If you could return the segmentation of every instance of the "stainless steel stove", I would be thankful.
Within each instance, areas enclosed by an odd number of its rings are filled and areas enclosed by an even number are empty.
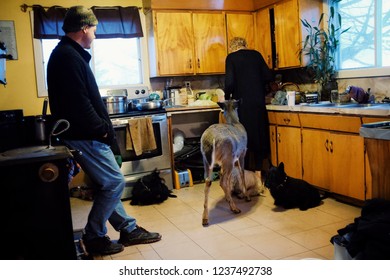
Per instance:
[[[121,199],[127,199],[131,198],[132,189],[137,180],[150,173],[156,169],[160,172],[160,176],[164,179],[167,186],[171,189],[173,188],[173,183],[171,165],[171,154],[169,145],[168,126],[166,110],[163,108],[151,110],[128,110],[125,112],[110,115],[115,131],[122,158],[122,165],[121,169],[126,179],[126,186]],[[145,151],[141,154],[137,154],[134,150],[128,148],[127,143],[132,137],[130,130],[130,124],[137,120],[150,119],[152,124],[154,137],[157,149]],[[144,99],[149,97],[149,90],[145,87],[135,87],[119,90],[115,90],[114,94],[121,94],[120,91],[127,93],[128,103],[135,99]],[[146,136],[143,135],[143,141],[147,141]],[[111,95],[114,93],[109,91],[105,93]]]

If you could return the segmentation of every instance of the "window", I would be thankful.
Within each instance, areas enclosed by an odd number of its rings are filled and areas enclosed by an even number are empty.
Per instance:
[[[139,8],[134,7],[91,7],[99,21],[95,39],[90,50],[92,57],[90,65],[100,89],[125,88],[142,85],[143,86],[148,86],[148,82],[147,67],[148,63],[146,39],[143,36],[143,32],[145,19],[144,15],[139,13]],[[54,6],[46,10],[42,7],[34,4],[31,18],[34,32],[34,37],[33,41],[38,90],[38,96],[47,96],[46,71],[47,65],[52,51],[58,43],[60,37],[64,35],[62,31],[58,26],[62,26],[63,17],[67,9],[65,8]]]
[[[337,5],[342,18],[343,29],[350,27],[349,31],[343,34],[340,39],[339,60],[339,78],[389,75],[390,71],[390,1],[378,0],[343,0]]]
[[[144,70],[142,66],[141,40],[138,38],[116,38],[114,39],[95,39],[90,51],[92,56],[91,63],[91,68],[95,75],[99,88],[104,88],[127,87],[144,84]],[[38,96],[47,96],[46,73],[47,64],[52,51],[59,41],[58,39],[43,39],[39,40],[35,39],[35,51],[38,87]]]
[[[104,88],[124,85],[141,84],[142,82],[142,71],[140,47],[140,40],[136,38],[127,39],[118,38],[114,39],[95,39],[90,51],[92,55],[91,63],[91,67],[95,75],[95,77],[99,86]],[[48,61],[51,53],[60,40],[57,39],[41,39],[45,82],[46,80],[46,70]]]

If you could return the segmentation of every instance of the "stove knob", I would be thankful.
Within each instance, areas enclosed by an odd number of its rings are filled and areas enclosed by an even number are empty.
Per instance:
[[[39,174],[39,178],[44,182],[51,182],[55,181],[58,177],[59,175],[59,171],[57,166],[51,163],[44,163],[40,168],[38,174]]]
[[[135,90],[135,94],[137,95],[141,92],[139,90]]]
[[[141,91],[142,94],[145,94],[145,90],[143,88]]]

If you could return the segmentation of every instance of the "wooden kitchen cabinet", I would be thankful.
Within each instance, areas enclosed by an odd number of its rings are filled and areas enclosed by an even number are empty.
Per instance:
[[[302,28],[301,19],[306,19],[310,22],[318,22],[322,9],[322,0],[282,0],[266,8],[259,10],[256,14],[256,18],[257,36],[256,40],[260,51],[270,67],[278,69],[285,68],[301,67],[306,63],[303,58],[302,63],[298,56],[298,52],[306,35],[304,28]],[[272,58],[272,62],[270,64],[268,58]]]
[[[277,166],[277,147],[276,130],[277,126],[276,119],[276,112],[270,111],[268,111],[269,128],[270,146],[270,157],[271,163],[273,166]]]
[[[276,68],[299,67],[300,63],[299,57],[297,56],[297,52],[299,49],[300,41],[302,40],[300,34],[300,23],[298,5],[298,0],[286,0],[288,1],[283,1],[274,5],[275,38],[276,55],[276,59],[275,64]]]
[[[224,73],[225,60],[227,52],[225,14],[221,12],[203,12],[179,11],[163,11],[159,10],[152,12],[148,22],[149,49],[150,59],[150,70],[151,76],[169,76],[180,75],[211,74]]]
[[[213,13],[211,12],[193,12],[193,22],[195,46],[196,61],[195,74],[210,74],[225,73],[225,61],[227,53],[226,31],[225,14],[220,12]]]
[[[358,134],[361,122],[359,117],[322,115],[312,114],[300,114],[300,118],[302,127],[302,151],[303,179],[314,185],[327,190],[333,193],[363,201],[365,198],[365,177],[364,140]]]
[[[365,170],[365,174],[366,194],[366,199],[370,199],[373,198],[372,189],[372,176],[370,167],[370,163],[367,152],[367,148],[365,146],[365,166],[366,166]],[[390,121],[390,117],[362,117],[362,124],[384,121]]]
[[[268,7],[267,9],[263,9],[256,12],[255,17],[256,42],[256,49],[261,53],[269,68],[271,69],[273,68],[272,53],[271,30],[270,15]]]
[[[302,178],[302,169],[301,134],[300,123],[299,119],[298,114],[294,113],[282,112],[274,112],[277,125],[276,130],[277,154],[277,162],[278,164],[282,162],[284,163],[286,173],[289,176],[300,179]]]
[[[248,46],[251,50],[256,48],[255,43],[255,34],[254,15],[251,13],[244,13],[240,12],[234,13],[230,12],[226,14],[227,39],[228,46],[232,38],[237,37],[241,37],[246,39]]]
[[[276,125],[270,124],[269,128],[270,142],[271,164],[274,166],[277,166],[277,134]]]

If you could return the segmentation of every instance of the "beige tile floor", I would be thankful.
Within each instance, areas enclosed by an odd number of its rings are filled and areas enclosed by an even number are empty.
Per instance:
[[[361,208],[342,203],[331,198],[325,199],[323,204],[318,207],[303,211],[296,209],[287,210],[276,208],[273,204],[273,199],[267,191],[264,196],[253,198],[251,202],[235,199],[237,206],[243,211],[236,215],[230,212],[229,207],[224,199],[223,192],[217,182],[213,182],[210,193],[209,206],[210,212],[210,225],[206,227],[201,226],[204,196],[203,192],[204,188],[203,183],[173,191],[177,198],[170,198],[161,204],[148,206],[131,206],[129,201],[123,201],[125,208],[129,214],[137,218],[138,224],[150,231],[156,231],[162,233],[162,240],[156,243],[126,247],[123,252],[113,255],[95,257],[95,259],[114,260],[222,260],[226,259],[235,260],[293,260],[310,258],[328,260],[334,259],[334,248],[329,239],[336,234],[337,230],[353,222],[355,218],[360,216]],[[91,203],[77,198],[71,198],[73,222],[74,229],[83,228],[86,222]],[[119,234],[109,225],[109,230],[108,234],[112,240],[118,240]]]

